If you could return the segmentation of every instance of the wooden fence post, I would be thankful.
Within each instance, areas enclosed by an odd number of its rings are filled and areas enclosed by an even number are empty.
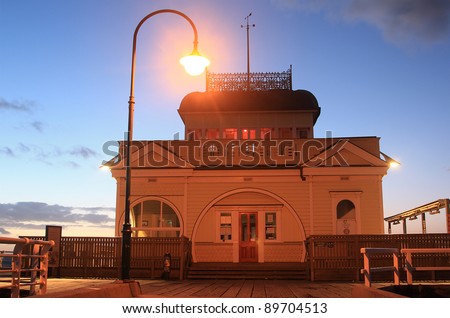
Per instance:
[[[412,284],[413,280],[413,276],[412,271],[413,273],[412,258],[412,253],[408,252],[406,252],[406,263],[405,265],[407,273],[407,284],[410,285]]]
[[[365,248],[361,248],[361,253],[363,253],[364,263],[364,270],[363,268],[364,276],[365,286],[370,287],[371,287],[371,279],[370,264],[370,260],[368,255],[365,250]]]
[[[309,249],[311,254],[310,260],[311,268],[311,281],[315,281],[315,241],[314,237],[312,237],[309,245]]]
[[[179,250],[180,266],[179,280],[183,280],[184,270],[184,261],[183,263],[184,257],[184,239],[183,237],[179,237]]]
[[[399,262],[399,254],[394,252],[393,254],[393,258],[394,274],[394,285],[400,285],[400,274],[399,269],[400,271]]]

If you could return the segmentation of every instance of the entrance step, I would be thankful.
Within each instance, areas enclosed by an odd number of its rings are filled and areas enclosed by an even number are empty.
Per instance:
[[[309,280],[309,274],[306,263],[192,263],[189,269],[187,277],[189,279],[286,279]]]

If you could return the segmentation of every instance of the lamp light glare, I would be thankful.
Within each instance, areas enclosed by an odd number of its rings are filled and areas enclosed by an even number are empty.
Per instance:
[[[389,167],[392,168],[396,168],[400,166],[400,163],[396,161],[393,161],[389,162]]]
[[[198,52],[195,51],[191,53],[191,54],[180,59],[180,62],[184,67],[187,73],[193,76],[197,76],[203,73],[206,67],[210,65],[210,61],[206,58],[200,55]]]
[[[389,166],[391,168],[395,168],[399,166],[400,166],[400,162],[397,161],[392,158],[384,153],[380,151],[380,153],[384,158],[384,159]]]

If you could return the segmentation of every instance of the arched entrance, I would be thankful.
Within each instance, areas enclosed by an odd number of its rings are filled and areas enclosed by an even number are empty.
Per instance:
[[[192,237],[193,262],[231,262],[235,263],[252,262],[301,262],[305,260],[306,254],[304,243],[306,236],[303,225],[297,213],[288,202],[279,196],[267,190],[252,188],[243,188],[227,192],[215,198],[202,210],[193,228]]]

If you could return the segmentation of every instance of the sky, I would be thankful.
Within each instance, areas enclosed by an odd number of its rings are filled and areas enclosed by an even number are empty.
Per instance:
[[[250,29],[250,67],[252,72],[281,72],[293,67],[293,89],[307,89],[315,95],[322,110],[315,127],[315,137],[325,137],[330,130],[334,137],[380,136],[381,150],[401,163],[397,169],[390,169],[383,182],[385,216],[389,216],[441,198],[450,198],[450,124],[450,2],[446,0],[230,0],[152,1],[134,0],[20,1],[0,0],[0,236],[45,235],[45,225],[63,225],[63,236],[113,236],[116,184],[110,173],[99,169],[103,161],[111,158],[114,142],[122,139],[127,126],[132,36],[137,25],[144,16],[156,10],[173,9],[183,12],[193,20],[199,32],[199,51],[211,60],[210,73],[245,72],[247,68],[245,17],[252,12],[249,23],[256,25]],[[185,73],[178,60],[192,51],[193,32],[184,19],[172,14],[160,14],[149,19],[140,30],[137,44],[134,139],[173,139],[178,132],[183,139],[183,125],[177,111],[182,98],[190,92],[205,90],[205,75],[194,78]],[[445,214],[428,217],[428,232],[445,232]],[[408,232],[420,232],[420,221],[408,222]],[[400,233],[401,226],[394,226],[394,233]]]

